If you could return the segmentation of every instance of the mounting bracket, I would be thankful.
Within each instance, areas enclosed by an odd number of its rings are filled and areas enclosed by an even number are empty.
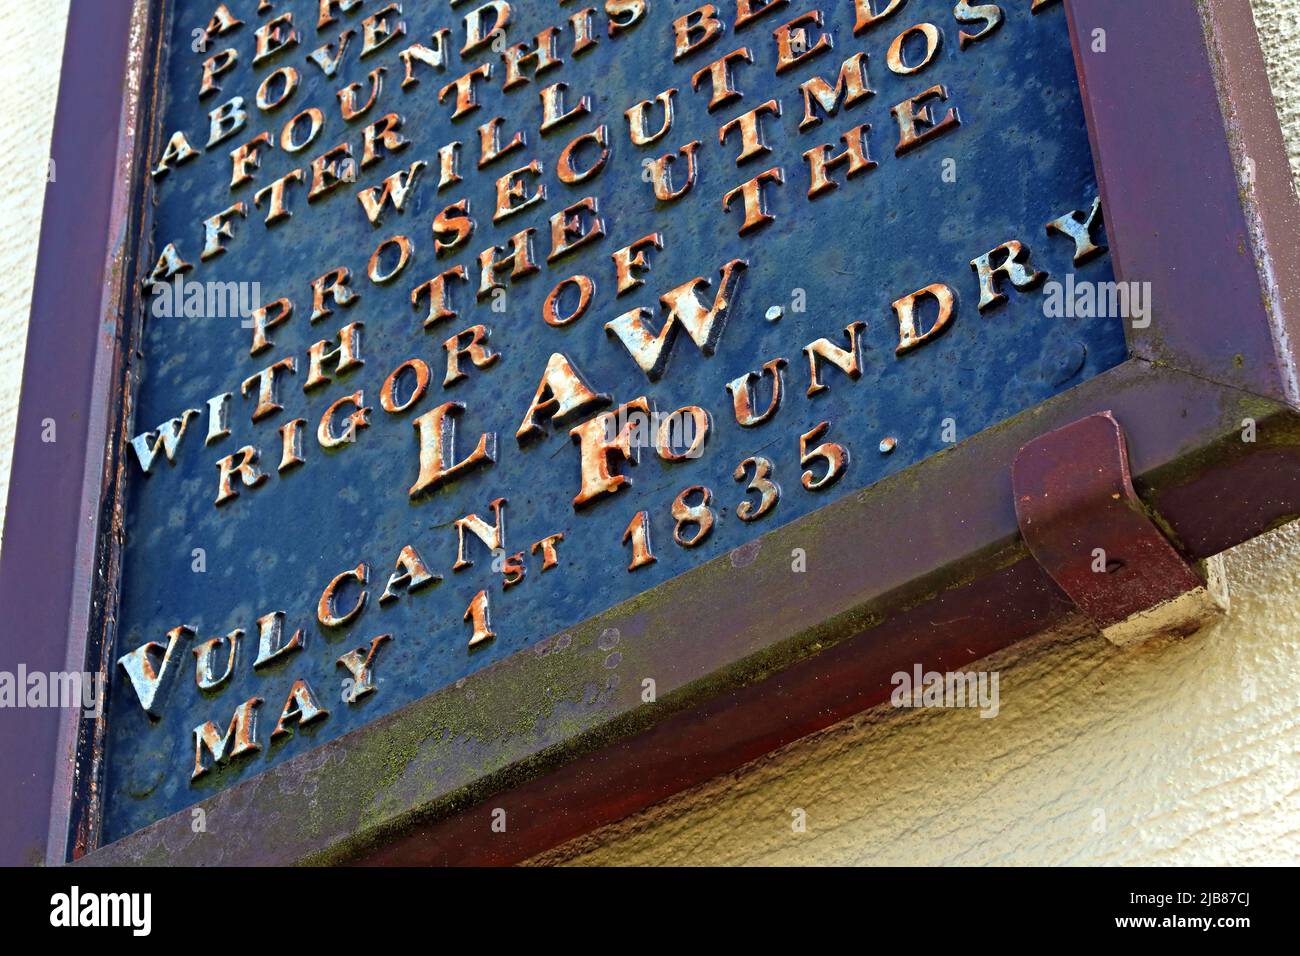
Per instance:
[[[1124,431],[1110,411],[1093,414],[1043,435],[1022,446],[1013,464],[1013,487],[1018,524],[1030,553],[1063,591],[1111,642],[1124,647],[1161,634],[1188,635],[1217,620],[1227,608],[1227,593],[1219,556],[1197,566],[1183,557],[1152,520],[1133,488]]]

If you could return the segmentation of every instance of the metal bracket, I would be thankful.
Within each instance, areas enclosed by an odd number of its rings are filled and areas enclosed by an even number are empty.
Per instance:
[[[1219,558],[1204,563],[1204,572],[1185,559],[1152,521],[1133,488],[1124,432],[1110,411],[1092,415],[1039,437],[1021,448],[1013,464],[1013,487],[1018,524],[1029,551],[1055,582],[1115,645],[1131,645],[1160,634],[1188,635],[1220,618],[1228,605]]]

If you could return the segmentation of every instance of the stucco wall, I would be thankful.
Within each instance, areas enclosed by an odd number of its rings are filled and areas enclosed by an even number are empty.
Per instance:
[[[1300,858],[1300,533],[1294,525],[1238,549],[1227,557],[1234,607],[1225,622],[1190,640],[1160,642],[1122,652],[1093,637],[1022,647],[1001,670],[1001,714],[984,721],[973,711],[871,712],[607,830],[562,854],[571,862],[632,864],[897,863],[1292,863]],[[51,122],[68,0],[42,0],[42,16],[21,16],[25,31],[0,34],[0,167],[8,172],[0,189],[0,491],[2,517]],[[1300,0],[1254,0],[1296,176],[1300,179]],[[18,0],[0,0],[5,23],[19,20]],[[795,833],[791,825],[795,809],[806,813],[806,832]]]
[[[0,179],[0,317],[0,524],[2,528],[8,492],[9,476],[41,213],[45,194],[47,165],[69,0],[41,0],[39,14],[25,0],[0,0],[0,22],[8,25],[0,34],[0,127],[0,168],[6,172]],[[66,188],[76,188],[70,170],[64,170]]]
[[[1293,525],[1235,550],[1226,557],[1233,607],[1225,622],[1186,641],[1164,641],[1122,652],[1098,637],[1021,649],[1015,664],[1000,669],[1001,713],[984,720],[974,711],[872,711],[668,802],[548,858],[584,864],[1294,864],[1300,860],[1300,527]],[[1253,0],[1298,189],[1300,185],[1300,0]],[[796,809],[806,814],[806,833],[791,827]]]
[[[1032,649],[1011,666],[993,664],[1000,672],[1001,712],[995,719],[981,719],[974,710],[898,712],[877,709],[788,748],[551,857],[586,864],[894,864],[1294,864],[1300,857],[1300,716],[1296,690],[1300,659],[1300,528],[1292,526],[1236,550],[1228,560],[1234,605],[1228,621],[1186,641],[1161,641],[1123,652],[1096,636]],[[806,813],[806,833],[792,831],[793,811]]]

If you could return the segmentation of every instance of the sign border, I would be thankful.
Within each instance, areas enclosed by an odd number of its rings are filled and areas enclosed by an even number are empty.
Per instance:
[[[1031,556],[1019,533],[1011,488],[1011,466],[1019,449],[1042,433],[1109,410],[1126,431],[1135,490],[1185,558],[1205,559],[1300,514],[1300,396],[1296,373],[1300,318],[1300,211],[1248,0],[1159,0],[1161,15],[1128,0],[1065,0],[1117,281],[1150,281],[1155,315],[1147,330],[1128,329],[1129,361],[929,459],[715,559],[482,671],[196,804],[225,821],[220,842],[192,833],[188,809],[98,850],[95,806],[100,738],[93,732],[76,744],[76,717],[49,710],[12,711],[0,725],[9,772],[0,783],[0,863],[61,862],[75,856],[87,864],[514,863],[564,843],[889,698],[889,674],[915,664],[952,671],[1041,631],[1081,621],[1080,612]],[[117,481],[130,389],[122,389],[131,340],[128,275],[148,210],[128,177],[146,137],[161,4],[114,0],[72,6],[52,152],[61,170],[77,170],[86,188],[47,190],[0,577],[0,602],[8,611],[0,658],[50,670],[96,670],[112,626],[121,531]],[[603,633],[617,627],[625,669],[657,675],[658,703],[644,706],[631,683],[594,706],[545,705],[516,689],[551,687],[553,700],[583,699],[584,688],[605,685]],[[795,545],[823,556],[816,575],[790,575],[787,558]],[[885,562],[864,561],[864,545],[886,540],[896,549]],[[41,422],[53,416],[60,425],[57,445],[40,443]],[[508,832],[488,834],[493,807],[509,814]],[[99,315],[99,336],[77,336],[87,314]],[[1257,442],[1241,442],[1242,419],[1257,422]],[[313,812],[301,811],[303,789],[316,793]],[[1090,52],[1101,29],[1107,52]]]

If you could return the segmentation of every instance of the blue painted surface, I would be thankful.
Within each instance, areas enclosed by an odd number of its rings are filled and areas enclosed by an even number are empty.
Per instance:
[[[467,67],[458,63],[403,92],[397,51],[445,26],[461,29],[444,4],[406,3],[407,36],[360,63],[355,41],[336,77],[327,81],[305,54],[379,6],[373,2],[317,35],[314,0],[275,5],[294,12],[304,43],[255,71],[251,67],[256,0],[229,3],[246,24],[228,37],[241,56],[217,97],[196,101],[202,58],[190,45],[211,4],[182,1],[171,27],[162,126],[207,141],[207,111],[233,93],[251,101],[260,77],[283,63],[299,67],[304,82],[289,104],[267,117],[251,110],[249,128],[166,177],[156,190],[154,249],[177,239],[197,281],[260,281],[263,302],[287,294],[297,306],[293,320],[271,333],[276,347],[254,359],[236,318],[148,319],[135,433],[232,390],[231,438],[204,448],[206,417],[193,421],[172,467],[163,460],[147,478],[131,465],[118,656],[187,622],[205,639],[242,627],[248,634],[232,682],[211,696],[196,691],[188,647],[161,692],[163,718],[149,721],[120,669],[111,686],[104,840],[112,840],[390,711],[940,450],[945,417],[963,439],[1116,364],[1126,356],[1119,321],[1045,317],[1041,293],[1012,294],[1009,304],[980,315],[970,259],[1013,237],[1031,245],[1035,265],[1061,279],[1071,268],[1071,243],[1044,235],[1045,221],[1090,204],[1097,191],[1062,7],[1031,17],[1026,2],[1008,3],[1002,30],[960,52],[949,0],[911,0],[897,17],[855,39],[850,3],[822,4],[835,49],[776,79],[771,29],[788,16],[774,14],[674,65],[668,23],[696,4],[653,2],[647,21],[612,41],[597,16],[599,47],[573,60],[567,27],[559,43],[566,65],[506,95],[500,91],[501,62],[489,49],[468,62],[496,62],[479,110],[453,124],[435,92]],[[695,402],[711,411],[716,426],[702,459],[671,465],[643,453],[632,488],[575,515],[579,457],[564,429],[521,449],[513,437],[549,355],[563,351],[597,389],[624,401],[647,395],[664,411]],[[700,274],[717,282],[718,267],[733,256],[750,260],[735,311],[712,358],[679,334],[666,377],[650,384],[603,323]],[[359,157],[362,127],[390,110],[402,113],[412,146],[313,206],[296,190],[292,223],[268,230],[251,204],[254,191],[344,140]],[[408,302],[411,287],[458,262],[475,274],[478,252],[534,225],[542,273],[511,286],[504,314],[457,289],[460,317],[427,332]],[[486,428],[499,433],[498,463],[419,503],[406,497],[417,470],[411,417],[451,399],[465,402],[460,453]],[[508,553],[562,530],[561,567],[503,592],[487,551],[474,540],[475,567],[453,575],[456,544],[452,521],[506,496]],[[465,141],[465,184],[438,193],[435,173],[424,175],[402,216],[390,211],[380,229],[369,225],[354,194],[453,139]],[[224,727],[238,703],[262,695],[261,753],[190,783],[194,727],[210,719]],[[938,341],[898,361],[892,300],[935,281],[950,284],[961,299],[953,328]],[[267,152],[255,182],[231,193],[229,150],[310,104],[327,113],[322,137],[302,153]],[[801,135],[798,83],[811,75],[833,76],[843,58],[864,49],[876,94]],[[803,152],[865,122],[875,170],[810,203]],[[898,159],[891,105],[942,82],[964,121],[957,131]],[[724,384],[780,355],[788,359],[786,404],[771,423],[751,431],[736,426]],[[307,347],[352,322],[365,322],[364,368],[304,396]],[[372,566],[371,602],[354,627],[323,634],[313,616],[324,583],[363,560]],[[799,487],[798,435],[824,419],[853,456],[845,478],[825,493]],[[548,217],[587,194],[598,197],[608,237],[547,268]],[[685,200],[657,209],[640,164],[695,138],[701,141],[699,182]],[[865,320],[861,379],[825,369],[829,391],[809,400],[803,346],[820,336],[842,345],[845,325]],[[785,167],[786,186],[768,190],[776,223],[750,237],[738,237],[739,211],[721,214],[721,194],[770,165]],[[733,517],[743,491],[730,474],[751,453],[771,457],[784,494],[777,511],[752,526]],[[559,150],[600,121],[609,126],[613,153],[605,172],[581,186],[561,186],[552,173]],[[494,178],[536,157],[546,164],[547,202],[492,227]],[[443,391],[443,339],[478,322],[489,325],[500,362]],[[315,422],[332,401],[359,388],[376,411],[355,445],[327,454],[314,443]],[[718,125],[770,97],[781,98],[784,116],[764,123],[773,153],[737,169],[734,140],[718,146]],[[689,551],[673,544],[669,504],[691,484],[711,486],[720,518],[705,545]],[[937,61],[914,77],[890,74],[883,54],[896,32],[923,19],[938,24],[945,40]],[[737,70],[744,101],[711,115],[690,74],[743,42],[756,61]],[[343,704],[336,658],[383,632],[396,637],[380,654],[379,691],[356,706]],[[419,355],[435,370],[433,387],[414,412],[392,417],[378,408],[379,385],[399,362]],[[264,672],[252,672],[257,617],[276,609],[308,632],[307,650]],[[623,110],[671,85],[680,88],[674,130],[651,148],[630,145]],[[238,384],[274,360],[294,355],[300,372],[280,390],[285,411],[254,426]],[[246,443],[260,446],[268,484],[216,509],[216,461]],[[615,299],[611,251],[657,229],[667,240],[641,290]],[[594,308],[561,330],[541,322],[541,303],[557,280],[582,271],[597,281]],[[376,601],[399,550],[413,543],[444,582],[381,609]],[[331,716],[274,746],[266,742],[292,681],[309,681]],[[539,87],[560,80],[593,99],[593,115],[540,137]],[[352,268],[360,302],[310,326],[310,279],[340,264]],[[435,259],[429,222],[446,204],[468,196],[479,228],[465,250]],[[477,124],[499,114],[527,129],[529,146],[476,175]],[[414,239],[416,260],[396,283],[376,288],[363,275],[376,243],[399,232]],[[377,106],[348,125],[340,118],[334,91],[380,65],[389,69]],[[250,204],[225,255],[199,265],[203,220],[241,198]],[[637,510],[651,511],[656,565],[629,575],[621,533]],[[511,43],[564,23],[574,5],[517,3]],[[496,640],[471,655],[462,616],[472,595],[489,587]],[[279,425],[299,417],[309,420],[305,467],[278,477]],[[1076,270],[1078,281],[1113,278],[1105,256]],[[863,542],[863,560],[887,560],[889,542]],[[941,178],[944,158],[956,159],[956,183]],[[891,456],[876,451],[886,434],[899,441]],[[193,572],[194,548],[204,549],[206,572]],[[779,323],[763,319],[771,305],[785,306]],[[803,290],[807,310],[792,311],[794,290]]]

